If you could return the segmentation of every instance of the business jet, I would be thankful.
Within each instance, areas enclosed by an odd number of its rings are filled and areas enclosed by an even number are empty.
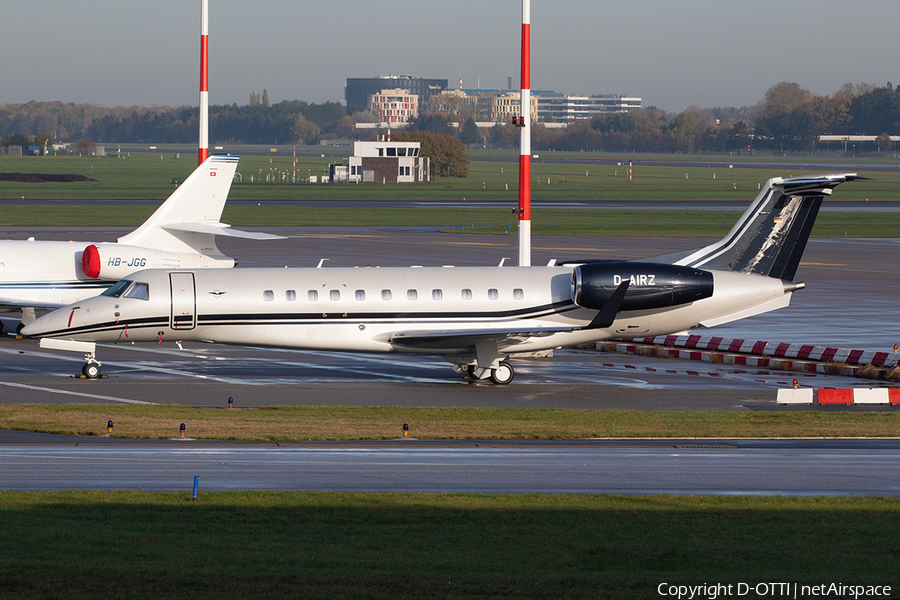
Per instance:
[[[823,198],[842,182],[858,179],[855,173],[769,179],[749,208],[723,239],[701,249],[636,261],[601,260],[554,262],[542,267],[332,268],[319,268],[206,270],[184,269],[151,269],[134,272],[98,296],[70,305],[35,320],[21,331],[24,336],[45,337],[44,342],[92,345],[97,342],[198,341],[242,345],[358,352],[402,352],[442,355],[458,373],[507,385],[515,375],[507,355],[613,338],[681,333],[699,326],[709,327],[788,306],[793,292],[805,287],[793,279]],[[99,375],[99,363],[88,361],[83,372],[90,377]]]
[[[104,243],[24,240],[0,240],[0,312],[22,312],[22,317],[17,329],[34,320],[36,309],[58,308],[99,294],[124,276],[142,268],[230,268],[236,264],[234,259],[224,256],[216,246],[215,236],[220,235],[258,239],[275,238],[279,236],[235,230],[219,221],[239,160],[238,156],[211,156],[199,166],[151,216],[141,227],[114,242]]]

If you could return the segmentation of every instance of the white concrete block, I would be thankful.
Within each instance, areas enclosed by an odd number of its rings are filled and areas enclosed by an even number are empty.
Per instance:
[[[812,404],[813,400],[813,388],[801,388],[799,389],[777,389],[777,404]]]

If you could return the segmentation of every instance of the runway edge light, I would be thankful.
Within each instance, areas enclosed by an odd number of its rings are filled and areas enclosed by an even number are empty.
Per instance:
[[[402,427],[403,435],[404,437],[408,436],[409,432],[409,427],[408,423],[404,423]]]

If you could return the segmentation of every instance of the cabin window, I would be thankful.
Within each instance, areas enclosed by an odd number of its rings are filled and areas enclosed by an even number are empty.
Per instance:
[[[285,295],[285,299],[288,301],[292,302],[296,300],[296,291],[294,290],[286,290]]]
[[[100,294],[104,296],[116,297],[116,298],[120,297],[125,290],[131,285],[132,281],[123,279],[113,285]]]
[[[334,289],[329,292],[329,296],[332,301],[336,301],[340,300],[340,290]]]
[[[264,301],[268,302],[274,300],[274,292],[271,290],[264,290],[263,295]]]
[[[492,288],[488,290],[488,297],[490,300],[494,300],[498,299],[499,295],[498,290],[494,288]]]
[[[381,292],[381,297],[383,301],[388,301],[392,299],[392,293],[390,289],[383,289]]]
[[[513,291],[513,298],[517,300],[520,300],[524,298],[524,291],[520,288],[515,288]]]
[[[473,296],[472,291],[471,289],[462,289],[461,292],[461,296],[462,300],[471,300]]]
[[[307,292],[307,300],[311,302],[314,302],[318,300],[318,294],[317,290],[312,289]]]
[[[437,301],[442,299],[443,295],[443,293],[441,289],[434,289],[432,292],[432,298]]]
[[[366,295],[365,291],[360,289],[355,291],[355,299],[358,301],[363,301],[366,299]]]
[[[145,301],[149,300],[149,288],[148,283],[136,282],[128,291],[125,295],[125,298],[145,300]]]
[[[412,301],[417,300],[417,290],[413,289],[409,289],[408,291],[407,289],[407,299]]]

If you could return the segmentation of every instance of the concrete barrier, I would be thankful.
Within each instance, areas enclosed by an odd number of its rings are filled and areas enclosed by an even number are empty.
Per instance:
[[[890,404],[888,388],[857,388],[853,390],[853,404]]]
[[[854,394],[852,389],[844,389],[825,388],[817,390],[817,404],[854,404]]]
[[[800,389],[777,389],[777,404],[813,404],[813,389],[809,388],[802,388]]]

